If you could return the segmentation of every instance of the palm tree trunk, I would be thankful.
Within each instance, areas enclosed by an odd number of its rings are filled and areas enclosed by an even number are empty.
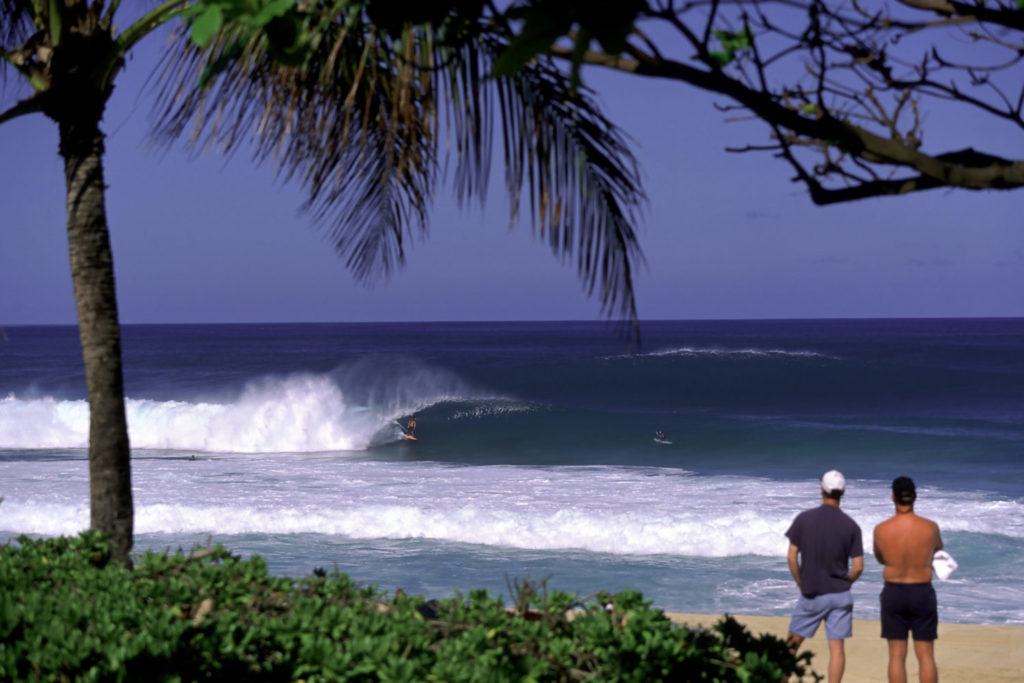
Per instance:
[[[78,316],[78,325],[86,375],[90,413],[89,462],[91,528],[110,535],[112,559],[129,566],[133,537],[133,509],[129,444],[124,402],[121,348],[112,254],[105,208],[103,168],[104,136],[99,127],[100,115],[85,115],[77,120],[60,122],[60,152],[65,164],[67,199],[69,256]]]

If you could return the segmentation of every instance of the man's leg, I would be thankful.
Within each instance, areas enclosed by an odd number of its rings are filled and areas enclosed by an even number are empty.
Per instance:
[[[888,639],[889,653],[889,658],[888,673],[889,683],[907,683],[906,664],[906,658],[908,650],[908,644],[907,640],[900,640]]]
[[[915,653],[919,663],[919,675],[921,683],[937,683],[938,679],[937,668],[934,657],[934,641],[921,641],[914,639],[914,645]]]
[[[790,621],[786,641],[787,646],[794,656],[806,638],[813,636],[824,618],[826,610],[821,605],[821,596],[814,598],[809,598],[801,596],[798,601]]]
[[[843,638],[842,639],[828,640],[830,658],[828,668],[828,683],[840,683],[844,674],[845,666],[845,651]]]

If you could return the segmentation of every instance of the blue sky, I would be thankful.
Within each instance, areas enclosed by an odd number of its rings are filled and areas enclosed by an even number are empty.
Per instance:
[[[831,207],[815,207],[791,178],[789,167],[765,154],[729,154],[724,147],[766,142],[765,128],[755,123],[727,123],[709,96],[675,83],[651,81],[590,70],[584,80],[596,88],[609,116],[633,137],[649,200],[638,231],[647,263],[636,274],[639,314],[644,319],[1024,316],[1024,243],[1020,215],[1024,193],[934,191],[909,197],[871,200]],[[449,187],[438,192],[428,239],[410,245],[405,268],[370,288],[357,284],[321,233],[300,211],[302,189],[277,183],[271,167],[254,167],[243,154],[229,161],[213,153],[195,159],[180,145],[167,152],[148,149],[151,100],[142,89],[157,45],[152,42],[135,55],[122,74],[106,116],[108,207],[123,323],[212,322],[499,320],[601,319],[600,302],[585,296],[571,263],[563,263],[532,236],[527,222],[509,230],[501,176],[492,177],[492,194],[486,205],[458,210]],[[0,125],[0,325],[75,323],[66,245],[63,176],[54,124],[38,115]],[[956,145],[1022,156],[1019,132],[934,116],[925,131],[959,130],[983,137]]]

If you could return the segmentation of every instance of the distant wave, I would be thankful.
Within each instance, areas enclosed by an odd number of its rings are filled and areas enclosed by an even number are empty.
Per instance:
[[[454,377],[421,372],[405,381],[394,378],[389,386],[375,386],[371,392],[364,385],[351,392],[344,391],[335,375],[298,374],[285,377],[269,377],[249,383],[237,397],[222,401],[189,401],[128,398],[125,404],[132,448],[182,451],[256,453],[345,451],[364,450],[374,443],[399,437],[395,420],[441,402],[473,399],[475,393]],[[0,448],[27,449],[78,449],[88,447],[89,407],[85,400],[59,400],[53,397],[20,398],[12,394],[0,400]]]
[[[812,351],[800,350],[744,348],[706,347],[678,347],[647,352],[639,355],[649,357],[676,356],[741,356],[774,357],[822,358],[837,359],[830,355]]]
[[[661,349],[635,354],[622,354],[604,357],[608,360],[643,358],[678,357],[716,357],[725,358],[734,357],[791,358],[819,358],[833,360],[841,360],[836,356],[808,350],[792,350],[772,348],[759,348],[753,347],[745,348],[709,347],[684,346]]]

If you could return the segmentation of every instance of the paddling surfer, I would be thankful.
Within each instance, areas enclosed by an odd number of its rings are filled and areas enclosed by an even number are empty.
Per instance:
[[[913,635],[914,649],[919,665],[920,683],[932,683],[938,680],[937,668],[934,657],[934,641],[937,637],[937,600],[934,588],[931,584],[934,554],[943,548],[938,525],[933,521],[916,515],[913,508],[916,497],[915,483],[909,477],[901,476],[892,481],[892,498],[895,508],[895,515],[874,528],[873,545],[875,557],[884,565],[883,576],[885,583],[880,596],[881,608],[881,636],[887,639],[889,648],[888,676],[890,683],[903,683],[907,682],[906,661],[908,650],[908,633]]]

